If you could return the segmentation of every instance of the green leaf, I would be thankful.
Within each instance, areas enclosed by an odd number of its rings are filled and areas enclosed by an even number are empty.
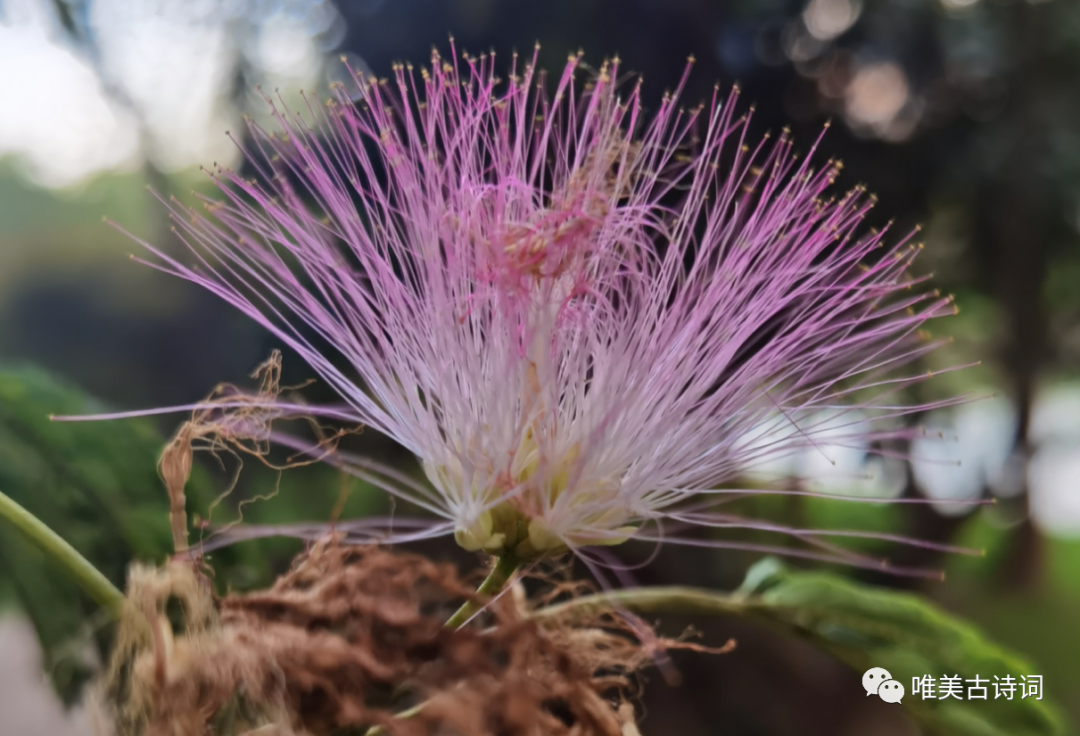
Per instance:
[[[1061,716],[1048,700],[1022,699],[1018,692],[1011,701],[1004,698],[994,699],[994,690],[988,683],[988,700],[926,699],[912,693],[912,677],[959,675],[963,680],[1010,675],[1019,680],[1021,676],[1041,674],[1028,662],[987,640],[976,628],[915,595],[867,586],[827,573],[789,571],[772,559],[766,559],[751,569],[737,596],[744,599],[748,610],[805,636],[860,672],[873,667],[885,667],[907,690],[902,704],[929,732],[946,736],[1054,736],[1067,733]]]
[[[132,560],[160,563],[172,552],[167,493],[156,469],[166,440],[149,419],[94,422],[55,422],[50,414],[80,415],[106,412],[108,408],[57,378],[37,368],[0,368],[0,489],[66,541],[121,590]],[[110,644],[106,618],[67,575],[12,527],[0,520],[0,595],[13,595],[34,624],[45,656],[46,669],[58,693],[68,704],[76,700],[92,668],[85,655],[91,642],[102,659]],[[243,516],[247,522],[268,524],[327,519],[346,491],[343,518],[353,518],[383,509],[386,495],[323,464],[281,474],[249,459],[238,491],[216,510],[214,523],[238,521],[240,501],[281,491],[275,500],[246,506]],[[208,556],[220,589],[264,586],[303,546],[297,539],[264,539],[217,550]],[[190,518],[205,517],[224,484],[231,481],[232,466],[217,480],[196,463],[185,490]]]
[[[916,595],[866,586],[828,573],[791,571],[775,558],[766,558],[750,569],[741,588],[733,593],[686,587],[645,587],[616,590],[574,598],[536,610],[530,615],[539,622],[556,621],[619,607],[646,615],[675,613],[702,616],[741,616],[765,621],[825,649],[860,673],[872,667],[884,667],[907,691],[901,703],[929,734],[941,736],[1063,736],[1070,733],[1058,708],[1047,699],[993,699],[993,689],[988,682],[988,700],[924,699],[911,693],[911,677],[961,676],[962,680],[1010,675],[1018,682],[1021,676],[1040,674],[1025,660],[991,642],[975,628]]]
[[[149,421],[66,423],[50,421],[49,414],[80,414],[104,411],[98,403],[54,377],[34,368],[0,369],[0,489],[67,541],[116,586],[123,589],[128,564],[134,559],[161,561],[171,552],[167,499],[155,465],[165,441]],[[58,693],[68,703],[76,699],[91,670],[86,647],[91,642],[102,656],[108,645],[107,619],[65,573],[10,526],[0,522],[0,586],[11,589],[34,625],[44,651],[46,668]],[[211,498],[210,487],[204,474],[194,475],[189,492],[193,498]]]

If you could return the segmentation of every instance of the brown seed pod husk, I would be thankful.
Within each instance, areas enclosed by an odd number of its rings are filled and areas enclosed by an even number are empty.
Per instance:
[[[636,672],[651,661],[647,650],[609,615],[591,621],[539,626],[508,594],[491,603],[476,624],[454,630],[442,624],[459,603],[476,596],[452,566],[376,547],[350,547],[329,538],[319,542],[268,590],[218,598],[194,562],[174,562],[160,569],[136,568],[131,572],[126,613],[106,686],[121,736],[230,736],[240,734],[315,736],[359,736],[376,726],[384,733],[412,736],[631,736],[636,733],[630,694]]]

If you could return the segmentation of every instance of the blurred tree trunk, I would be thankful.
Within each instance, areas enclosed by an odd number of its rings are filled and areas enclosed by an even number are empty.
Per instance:
[[[1059,71],[1052,45],[1045,42],[1053,15],[1017,2],[1008,9],[1012,16],[1006,25],[1008,53],[1014,58],[1010,104],[999,126],[998,140],[1006,145],[1002,163],[979,193],[976,212],[978,241],[985,242],[991,255],[992,280],[1005,320],[1001,359],[1009,374],[1010,391],[1016,403],[1018,419],[1015,448],[1026,464],[1032,453],[1029,436],[1034,398],[1038,380],[1050,356],[1046,314],[1042,296],[1051,245],[1056,235],[1054,223],[1062,219],[1056,211],[1056,196],[1046,190],[1043,167],[1052,154],[1047,145],[1052,133],[1052,123],[1043,112],[1062,96],[1055,83]],[[1024,490],[1014,503],[1021,520],[1009,541],[1011,547],[1000,575],[1000,583],[1009,589],[1034,587],[1038,584],[1041,546],[1039,532],[1032,524],[1025,471]]]

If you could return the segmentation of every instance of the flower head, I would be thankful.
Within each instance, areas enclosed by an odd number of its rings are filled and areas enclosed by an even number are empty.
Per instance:
[[[391,81],[359,80],[363,96],[356,105],[344,96],[300,115],[272,105],[281,132],[269,133],[252,124],[249,158],[260,174],[251,181],[228,169],[216,171],[224,198],[205,202],[207,214],[173,205],[176,228],[198,261],[190,267],[159,253],[158,266],[206,287],[254,318],[308,361],[345,401],[336,415],[386,433],[418,456],[434,489],[412,487],[416,501],[446,518],[464,548],[527,557],[623,541],[663,518],[706,524],[704,502],[756,463],[815,445],[826,432],[830,443],[904,436],[898,417],[924,408],[896,402],[896,391],[926,375],[892,377],[890,372],[930,350],[919,329],[927,319],[954,311],[949,299],[916,290],[907,269],[918,248],[860,228],[872,201],[862,189],[830,194],[840,163],[797,159],[786,133],[776,142],[747,143],[748,117],[735,117],[736,93],[686,111],[672,93],[647,117],[640,87],[619,88],[617,59],[588,74],[573,55],[550,94],[534,63],[514,59],[507,79],[498,79],[492,57],[444,60],[435,54],[429,69],[397,67]]]

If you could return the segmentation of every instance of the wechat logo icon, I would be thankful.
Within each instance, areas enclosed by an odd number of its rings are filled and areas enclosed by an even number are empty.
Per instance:
[[[901,683],[893,679],[891,674],[885,668],[873,667],[866,671],[862,678],[863,687],[867,695],[878,695],[883,701],[891,703],[900,703],[905,693],[905,688]]]

